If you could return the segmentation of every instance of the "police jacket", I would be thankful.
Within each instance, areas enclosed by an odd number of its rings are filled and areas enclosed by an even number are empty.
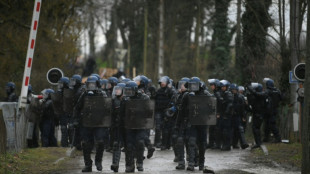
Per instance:
[[[220,109],[221,116],[226,117],[224,116],[232,115],[233,113],[233,103],[234,99],[233,94],[229,91],[225,91],[224,93],[223,91],[223,96],[221,100],[220,100],[221,102],[221,106],[220,104],[221,110]]]
[[[159,88],[156,93],[155,98],[155,110],[158,111],[162,111],[169,107],[169,105],[174,94],[173,90],[171,88],[165,87],[163,88]]]
[[[248,89],[250,93],[248,98],[249,100],[249,104],[251,105],[252,109],[251,109],[254,115],[255,114],[264,115],[266,113],[267,109],[267,103],[268,95],[267,93],[263,91],[264,92],[256,92],[252,87],[248,87]]]
[[[80,121],[83,116],[83,114],[86,114],[84,109],[86,109],[84,108],[88,106],[84,106],[84,100],[86,96],[101,96],[105,98],[107,97],[106,92],[100,89],[99,90],[93,91],[86,91],[82,92],[82,93],[79,98],[75,107],[74,106],[73,117],[76,121]]]
[[[188,125],[189,118],[189,111],[188,107],[189,99],[189,92],[182,92],[179,96],[177,100],[178,112],[178,114],[176,120],[176,126],[180,128]]]
[[[17,95],[13,92],[12,93],[11,92],[5,100],[7,102],[17,102],[18,100],[18,99]]]
[[[145,100],[150,100],[150,97],[147,95],[138,91],[136,95],[132,97],[124,97],[121,102],[120,105],[120,118],[121,120],[125,120],[126,114],[126,102],[130,100],[138,99]]]
[[[117,127],[121,125],[123,125],[123,120],[121,120],[120,113],[121,104],[122,98],[120,97],[116,97],[112,99],[112,127]]]
[[[54,113],[53,104],[51,99],[46,99],[48,100],[44,100],[42,104],[42,111],[41,120],[55,120],[56,118],[55,114]]]
[[[235,94],[234,95],[233,108],[234,110],[233,115],[241,118],[245,118],[245,107],[246,105],[244,97],[242,94],[237,93]]]
[[[220,113],[222,109],[221,108],[221,104],[223,100],[223,98],[221,92],[219,90],[215,90],[213,91],[214,93],[215,98],[216,96],[217,102],[217,107],[216,105],[217,111],[217,115],[220,115]]]
[[[270,88],[270,87],[266,89],[266,94],[267,92],[269,103],[270,101],[269,108],[272,112],[273,111],[277,110],[282,99],[282,95],[280,91],[281,90],[279,90],[276,88]]]

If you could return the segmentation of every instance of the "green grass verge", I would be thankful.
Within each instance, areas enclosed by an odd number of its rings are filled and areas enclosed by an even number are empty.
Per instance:
[[[61,158],[66,156],[66,149],[64,148],[51,147],[49,148],[44,148],[26,149],[21,152],[17,153],[14,153],[0,154],[0,173],[3,174],[26,174],[30,173],[34,174],[41,173],[51,173],[56,170],[63,169],[65,165],[61,165],[65,162],[63,161],[58,162],[60,163],[55,164],[53,163],[57,160]]]
[[[302,156],[302,146],[300,143],[284,144],[285,143],[272,144],[266,143],[268,144],[265,144],[268,150],[269,154],[268,156],[265,156],[261,149],[257,149],[253,151],[253,155],[259,157],[266,158],[276,162],[282,166],[287,167],[291,167],[299,169],[301,168]]]

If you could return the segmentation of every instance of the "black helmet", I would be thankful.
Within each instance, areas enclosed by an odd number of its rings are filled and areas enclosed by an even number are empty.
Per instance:
[[[43,99],[46,99],[44,100],[49,99],[51,98],[51,94],[55,92],[54,91],[53,89],[45,89],[41,91],[41,93],[43,97]]]
[[[123,79],[119,82],[124,83],[126,83],[132,80],[128,78],[124,78],[126,79]]]
[[[112,88],[117,85],[118,81],[119,82],[117,78],[115,77],[111,77],[109,78],[108,79],[109,83],[111,84],[111,88]]]
[[[95,73],[93,73],[89,76],[94,76],[98,78],[99,80],[100,78],[99,74]]]
[[[168,76],[164,76],[160,78],[158,82],[158,84],[165,83],[168,85],[170,81],[170,78]]]
[[[238,85],[234,83],[233,82],[230,86],[230,90],[238,90]]]
[[[112,93],[112,97],[119,96],[121,96],[123,93],[123,89],[125,88],[126,84],[124,83],[119,83],[115,86],[114,87]]]
[[[251,83],[251,87],[256,91],[258,92],[262,92],[263,90],[263,88],[262,84],[258,83]]]
[[[185,86],[189,91],[194,92],[199,91],[200,87],[200,78],[196,77],[192,77],[185,85]]]
[[[146,76],[142,75],[140,75],[136,76],[133,80],[134,81],[138,84],[140,84],[137,86],[142,87],[147,87],[148,85],[149,80],[148,79]]]
[[[69,86],[72,88],[78,86],[80,86],[82,82],[82,79],[80,75],[76,74],[74,75],[70,78]]]
[[[68,77],[61,77],[58,82],[58,91],[63,91],[63,89],[68,88],[69,88],[69,85],[70,81]]]
[[[270,79],[266,81],[266,87],[270,89],[270,88],[274,88],[274,81],[271,79]]]
[[[138,90],[138,86],[136,82],[132,81],[128,81],[130,82],[127,82],[125,87],[124,88],[123,92],[124,96],[130,97],[135,96]]]
[[[95,76],[89,76],[86,81],[86,90],[91,91],[97,90],[98,88],[98,83],[97,85],[98,81],[98,78]]]
[[[107,88],[109,81],[106,79],[100,79],[100,85],[102,89],[107,89]]]
[[[208,82],[210,86],[213,85],[215,85],[215,87],[219,87],[220,85],[220,81],[217,79],[208,79]]]
[[[14,92],[14,91],[16,87],[15,83],[13,82],[8,82],[5,87],[6,88],[6,92],[9,94],[13,92]]]
[[[183,85],[185,88],[185,84],[188,82],[189,82],[190,79],[186,77],[183,77],[177,84],[178,90],[180,90]]]
[[[230,82],[226,80],[221,80],[220,83],[220,87],[226,86],[228,88],[230,86]]]

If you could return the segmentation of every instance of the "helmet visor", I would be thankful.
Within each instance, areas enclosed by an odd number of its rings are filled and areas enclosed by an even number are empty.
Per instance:
[[[125,87],[123,90],[123,92],[124,96],[131,97],[135,95],[135,91],[131,88],[129,87]]]
[[[77,84],[76,79],[72,78],[71,77],[69,84],[69,86],[73,87],[74,86]]]
[[[185,86],[186,82],[187,81],[179,81],[178,86],[178,90],[185,89],[187,88]]]
[[[118,86],[115,86],[113,89],[112,96],[115,96],[113,97],[117,96],[121,96],[122,94],[122,87]]]
[[[97,90],[97,87],[96,82],[87,82],[86,85],[86,89],[89,91]]]
[[[189,82],[188,84],[188,88],[189,90],[194,92],[199,91],[199,82]]]

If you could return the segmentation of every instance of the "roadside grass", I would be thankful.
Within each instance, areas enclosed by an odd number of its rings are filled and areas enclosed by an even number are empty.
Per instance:
[[[269,154],[270,155],[265,156],[262,150],[258,149],[252,151],[252,154],[256,157],[263,158],[274,161],[282,166],[286,168],[293,168],[299,170],[301,169],[302,157],[302,145],[299,143],[286,144],[282,143],[273,144],[271,143],[267,143],[265,144],[268,150]]]
[[[43,148],[25,149],[21,152],[17,153],[9,152],[6,154],[0,154],[0,174],[27,174],[32,173],[30,174],[52,173],[57,170],[62,169],[66,166],[63,165],[67,158],[65,160],[61,161],[56,164],[53,163],[62,157],[66,157],[66,148],[52,147],[47,148]]]

